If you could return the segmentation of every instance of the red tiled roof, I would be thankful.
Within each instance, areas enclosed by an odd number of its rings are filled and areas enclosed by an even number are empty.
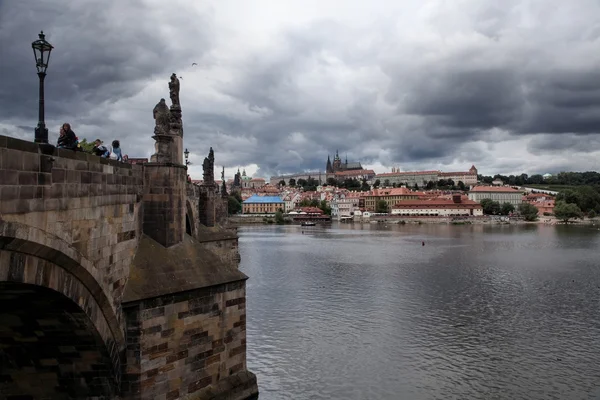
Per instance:
[[[419,192],[413,192],[407,189],[407,188],[401,187],[403,188],[391,188],[377,189],[373,189],[371,193],[372,196],[386,196],[407,195],[419,195],[423,193]]]
[[[393,172],[387,173],[377,174],[377,177],[394,176],[418,175],[426,175],[437,174],[441,171],[416,171],[412,172]]]
[[[451,199],[437,198],[435,199],[411,200],[403,201],[396,204],[391,208],[424,207],[447,207],[451,206],[457,208],[465,208],[465,206],[476,208],[481,208],[481,204],[475,201],[470,200],[461,198],[461,203],[456,203]]]
[[[474,192],[497,192],[512,193],[519,193],[519,191],[511,187],[493,186],[476,186],[469,191]]]
[[[464,175],[468,175],[475,176],[477,175],[468,171],[467,171],[465,172],[441,172],[437,175],[442,176],[449,176]]]

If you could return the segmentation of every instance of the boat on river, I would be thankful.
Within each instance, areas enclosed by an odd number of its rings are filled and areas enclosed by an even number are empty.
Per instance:
[[[315,226],[316,224],[315,222],[309,221],[303,221],[302,223],[301,221],[301,226]]]

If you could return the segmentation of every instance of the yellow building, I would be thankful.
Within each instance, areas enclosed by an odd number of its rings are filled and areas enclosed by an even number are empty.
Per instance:
[[[366,210],[374,212],[376,211],[377,202],[381,200],[385,200],[389,208],[390,208],[399,202],[409,200],[417,200],[422,193],[417,192],[413,192],[405,188],[386,188],[384,189],[374,189],[369,195],[365,196],[365,202],[364,206]]]
[[[272,214],[276,213],[280,209],[285,209],[285,202],[278,196],[263,196],[253,195],[247,199],[242,202],[242,214]]]

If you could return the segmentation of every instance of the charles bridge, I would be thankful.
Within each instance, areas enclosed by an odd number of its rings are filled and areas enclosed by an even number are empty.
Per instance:
[[[0,398],[27,399],[49,398],[56,399],[88,398],[109,399],[250,399],[258,394],[256,378],[246,367],[246,340],[245,275],[238,270],[239,257],[236,231],[226,227],[227,206],[226,189],[217,187],[214,180],[214,155],[212,149],[204,162],[204,180],[202,186],[189,183],[182,155],[183,133],[178,81],[174,73],[170,84],[172,105],[168,108],[163,98],[154,109],[156,124],[154,132],[155,152],[148,163],[134,165],[0,135]]]

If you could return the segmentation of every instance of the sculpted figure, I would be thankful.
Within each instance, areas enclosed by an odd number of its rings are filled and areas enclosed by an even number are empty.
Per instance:
[[[208,184],[211,180],[210,173],[210,161],[208,157],[206,157],[203,162],[203,178],[204,184]]]
[[[173,106],[180,106],[179,97],[180,86],[180,82],[175,73],[174,72],[171,76],[171,81],[169,82],[169,86],[170,96],[172,103]]]
[[[155,134],[168,134],[169,130],[170,123],[170,112],[168,107],[164,98],[162,98],[157,105],[153,108],[153,117],[155,120]]]

